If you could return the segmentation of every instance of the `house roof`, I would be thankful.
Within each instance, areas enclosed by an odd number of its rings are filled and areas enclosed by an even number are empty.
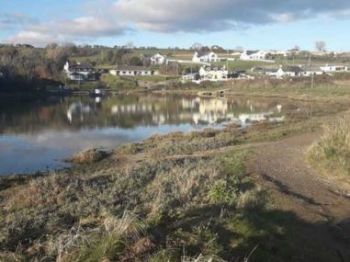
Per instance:
[[[282,67],[283,71],[288,72],[292,72],[299,73],[304,71],[301,67],[297,66],[284,66]]]
[[[199,50],[198,52],[197,50],[197,56],[200,57],[206,56],[212,53],[216,54],[214,52],[210,51],[203,51]]]
[[[93,69],[92,65],[88,63],[73,63],[69,62],[69,68],[72,69]]]
[[[206,66],[202,68],[206,71],[224,71],[227,70],[223,67],[219,68],[221,67]]]
[[[119,71],[152,71],[152,69],[146,67],[140,66],[119,66],[115,69]]]
[[[248,50],[245,52],[247,55],[251,55],[259,52],[258,50]]]

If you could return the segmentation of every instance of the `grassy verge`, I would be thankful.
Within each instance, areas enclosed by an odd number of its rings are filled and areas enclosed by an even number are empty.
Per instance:
[[[307,156],[311,163],[312,164],[321,170],[321,172],[329,176],[330,177],[335,176],[343,180],[349,187],[350,177],[350,131],[350,119],[349,114],[343,117],[333,121],[331,124],[325,125],[324,130],[324,134],[319,141],[312,146],[309,150]]]
[[[137,88],[138,87],[136,79],[132,79],[124,78],[119,77],[108,74],[103,74],[101,77],[101,83],[107,87],[108,88],[114,90],[132,90]]]

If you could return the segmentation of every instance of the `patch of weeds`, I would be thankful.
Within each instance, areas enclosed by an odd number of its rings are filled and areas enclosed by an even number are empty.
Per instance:
[[[125,244],[119,235],[113,233],[111,234],[89,236],[89,243],[86,244],[80,247],[78,252],[66,257],[64,260],[68,261],[91,262],[99,262],[104,260],[113,261],[117,261],[121,255],[125,248]]]
[[[324,126],[324,133],[320,140],[313,145],[312,146],[307,153],[308,158],[312,164],[322,168],[328,173],[335,175],[341,175],[345,177],[350,177],[350,119],[349,115],[339,119],[330,124]]]
[[[212,203],[217,204],[226,204],[231,206],[235,204],[239,195],[240,189],[239,190],[240,181],[237,177],[233,177],[232,179],[231,177],[227,179],[226,180],[222,179],[219,180],[214,183],[209,192],[209,198]]]

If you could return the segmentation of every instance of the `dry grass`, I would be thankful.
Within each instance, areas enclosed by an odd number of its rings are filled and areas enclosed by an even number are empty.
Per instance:
[[[70,161],[76,164],[90,164],[98,162],[102,160],[108,156],[110,154],[107,152],[102,150],[96,149],[89,149],[91,150],[84,151],[77,154],[70,159]]]
[[[350,181],[350,116],[346,115],[333,121],[333,122],[324,126],[324,133],[320,140],[317,142],[308,150],[307,155],[308,159],[312,165],[316,166],[319,170],[329,178],[339,181],[341,185],[346,185],[349,189]]]

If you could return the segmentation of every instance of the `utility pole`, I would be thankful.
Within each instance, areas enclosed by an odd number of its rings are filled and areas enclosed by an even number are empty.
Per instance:
[[[227,54],[226,63],[226,70],[229,71],[229,67],[228,69],[229,65],[229,60],[228,62],[229,56],[229,50],[227,50]]]
[[[311,76],[311,87],[313,90],[314,86],[314,73],[312,73]]]

